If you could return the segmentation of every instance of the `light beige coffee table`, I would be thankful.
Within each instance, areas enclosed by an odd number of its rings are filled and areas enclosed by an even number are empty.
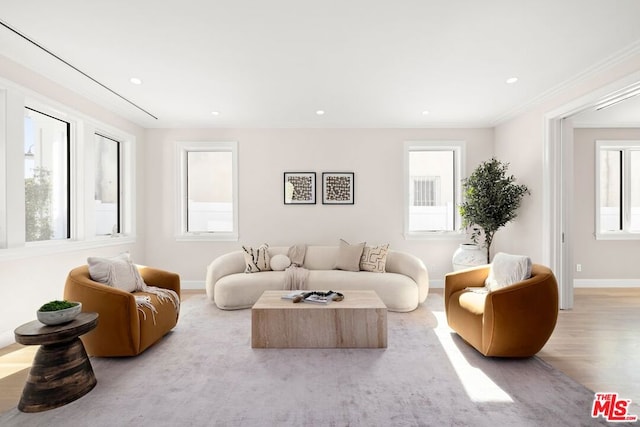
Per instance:
[[[265,291],[252,308],[252,348],[387,348],[387,308],[374,291],[337,291],[344,294],[344,300],[332,302],[328,304],[296,303],[281,297],[292,291]]]

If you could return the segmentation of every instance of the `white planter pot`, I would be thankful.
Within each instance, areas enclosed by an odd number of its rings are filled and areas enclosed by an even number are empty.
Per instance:
[[[453,270],[456,271],[467,268],[485,264],[487,263],[485,250],[478,245],[465,243],[466,244],[460,244],[458,249],[454,253],[452,259]]]

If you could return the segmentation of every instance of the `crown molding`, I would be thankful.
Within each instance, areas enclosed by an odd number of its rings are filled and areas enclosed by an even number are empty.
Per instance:
[[[632,57],[640,54],[640,39],[600,61],[590,67],[535,97],[529,101],[507,111],[500,115],[492,121],[491,126],[494,127],[514,118],[550,99],[607,70],[612,68],[617,65]]]

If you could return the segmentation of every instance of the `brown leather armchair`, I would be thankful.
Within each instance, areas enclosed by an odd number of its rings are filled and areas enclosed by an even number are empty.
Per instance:
[[[510,357],[527,357],[535,354],[542,349],[554,330],[558,314],[558,288],[556,279],[550,268],[533,263],[530,278],[521,282],[487,293],[478,293],[465,289],[469,287],[482,287],[490,269],[489,265],[482,266],[447,274],[445,278],[444,301],[448,324],[456,333],[485,356]]]
[[[88,354],[92,356],[133,356],[141,353],[160,339],[177,324],[178,314],[171,301],[159,301],[156,294],[141,292],[130,293],[92,280],[87,265],[72,269],[67,278],[64,291],[64,299],[82,302],[84,312],[97,312],[99,315],[97,328],[81,337]],[[180,295],[180,278],[177,274],[153,268],[139,266],[138,269],[145,283],[160,288],[171,289]],[[149,308],[137,307],[134,295],[147,295],[158,312],[152,314]]]

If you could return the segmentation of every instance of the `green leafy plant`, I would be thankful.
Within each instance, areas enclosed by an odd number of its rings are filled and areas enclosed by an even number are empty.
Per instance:
[[[79,304],[76,302],[71,302],[64,300],[56,300],[48,302],[40,307],[39,311],[44,312],[56,311],[73,307],[77,306]]]
[[[463,193],[465,200],[459,207],[463,227],[472,229],[471,240],[477,245],[484,236],[484,245],[486,249],[487,263],[490,263],[490,248],[496,231],[517,217],[517,211],[525,194],[531,194],[526,185],[519,185],[514,183],[516,177],[507,174],[509,164],[493,158],[481,163],[470,176],[462,180]]]
[[[30,242],[33,241],[50,240],[53,236],[51,205],[51,196],[52,192],[51,183],[51,172],[45,168],[39,167],[34,169],[33,177],[25,178],[25,209],[26,241]]]

